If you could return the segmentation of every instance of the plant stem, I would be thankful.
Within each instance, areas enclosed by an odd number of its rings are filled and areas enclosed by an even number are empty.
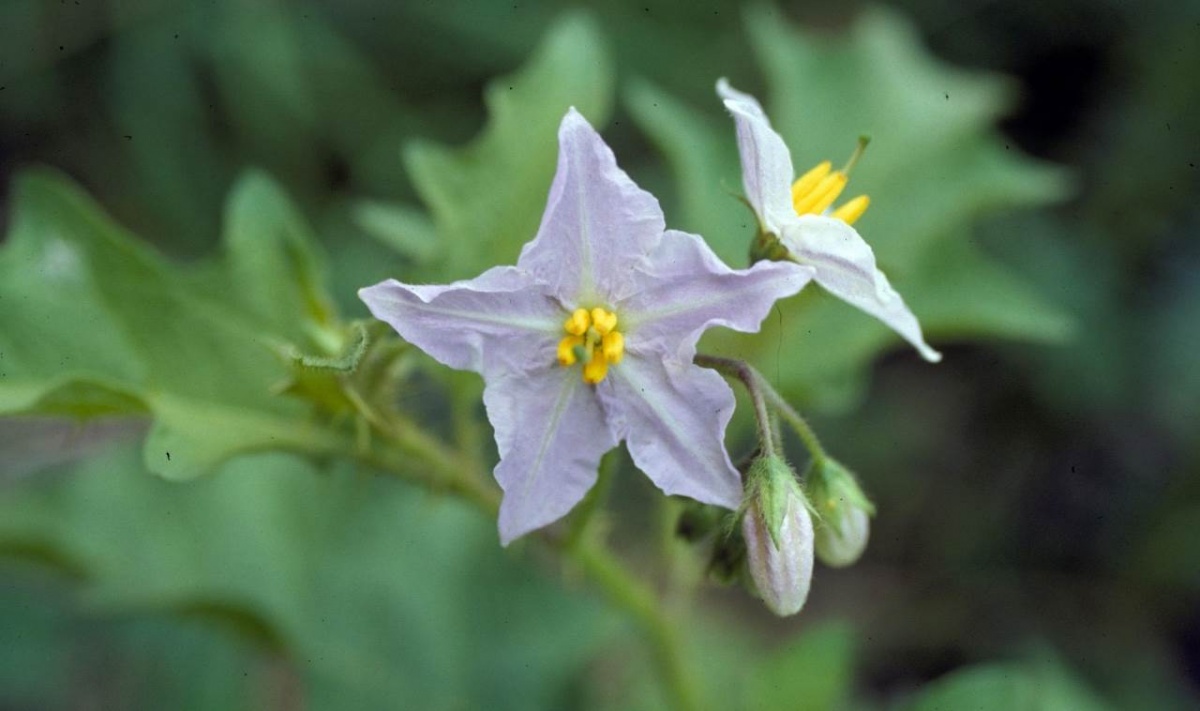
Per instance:
[[[655,592],[636,577],[594,536],[586,536],[584,527],[595,511],[582,511],[583,517],[578,529],[563,537],[543,532],[538,537],[540,541],[574,559],[590,579],[615,607],[622,609],[636,621],[651,647],[656,665],[672,701],[672,706],[680,711],[692,711],[699,708],[695,692],[686,671],[681,644],[673,621]],[[347,446],[361,461],[432,489],[445,491],[460,496],[493,519],[499,511],[500,493],[472,470],[472,462],[447,449],[443,443],[409,422],[397,421],[386,428],[387,444],[362,452]],[[598,508],[603,495],[594,497],[592,509]],[[610,456],[608,467],[601,467],[610,471],[616,459]],[[602,471],[602,478],[611,479],[611,472]],[[414,462],[426,465],[414,467]]]
[[[756,373],[762,385],[765,397],[776,410],[798,435],[810,454],[815,465],[820,465],[828,457],[815,432],[803,417],[776,391],[763,379],[761,375]]]
[[[612,603],[628,612],[637,621],[651,646],[656,665],[669,693],[672,706],[680,711],[693,711],[699,707],[694,687],[688,674],[682,652],[683,648],[674,623],[653,591],[635,577],[605,548],[584,541],[570,551],[590,580],[600,588]]]
[[[603,506],[612,483],[618,460],[618,450],[611,450],[602,457],[599,464],[597,481],[574,510],[569,521],[564,546],[569,549],[578,544],[591,529],[591,524],[596,514]]]
[[[823,463],[828,457],[817,436],[805,419],[778,393],[760,373],[747,363],[738,360],[701,354],[697,354],[693,360],[697,365],[712,368],[724,374],[738,378],[746,388],[754,404],[756,419],[763,451],[778,451],[773,447],[778,446],[777,424],[767,409],[767,403],[790,425],[800,438],[816,465]]]
[[[709,355],[698,354],[693,358],[696,365],[711,368],[728,376],[735,377],[741,381],[752,401],[761,449],[765,453],[779,454],[778,443],[774,436],[774,430],[761,387],[766,384],[754,369],[744,361]]]

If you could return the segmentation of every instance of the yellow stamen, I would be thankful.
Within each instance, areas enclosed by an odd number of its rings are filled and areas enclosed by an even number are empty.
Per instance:
[[[605,360],[614,365],[619,363],[623,357],[624,349],[624,338],[622,333],[617,331],[613,331],[604,335],[602,341],[601,352]]]
[[[609,366],[618,364],[624,356],[624,335],[617,330],[618,316],[613,312],[600,306],[589,309],[579,308],[574,310],[564,322],[563,327],[566,334],[559,342],[556,353],[559,364],[565,368],[580,363],[584,382],[591,384],[599,383],[606,377]]]
[[[617,321],[617,315],[602,308],[597,307],[592,309],[591,314],[592,325],[598,333],[602,336],[606,335],[616,327]]]
[[[576,336],[583,336],[591,325],[591,320],[588,311],[582,308],[577,308],[564,323],[564,330],[569,334]]]
[[[583,380],[589,384],[596,384],[602,381],[606,377],[608,366],[608,361],[603,357],[593,357],[583,368]]]
[[[847,179],[844,173],[836,171],[822,179],[814,189],[802,200],[793,203],[797,214],[819,214],[831,205],[845,187]]]
[[[811,169],[793,183],[792,191],[793,204],[797,204],[806,197],[819,182],[828,175],[832,167],[830,161],[825,161]]]
[[[822,162],[799,178],[792,186],[793,207],[798,215],[813,214],[825,214],[841,194],[847,183],[849,174],[862,156],[870,140],[868,136],[861,136],[854,151],[844,167],[838,171],[831,171],[831,165],[829,161]],[[869,198],[865,195],[854,198],[835,210],[829,215],[851,225],[863,215],[869,204]]]
[[[867,195],[861,195],[852,199],[839,207],[831,213],[831,216],[852,225],[863,215],[869,206],[870,200]]]
[[[582,346],[583,340],[582,336],[572,335],[568,335],[561,340],[557,348],[557,357],[559,364],[565,367],[572,365],[577,362],[576,347]]]

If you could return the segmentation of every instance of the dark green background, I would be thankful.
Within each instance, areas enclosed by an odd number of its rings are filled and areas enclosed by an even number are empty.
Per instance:
[[[225,361],[197,331],[228,282],[279,332],[303,341],[285,274],[237,249],[237,235],[266,213],[293,220],[276,180],[313,228],[340,313],[363,316],[354,289],[389,276],[440,281],[512,261],[541,213],[562,105],[577,104],[598,126],[632,176],[661,197],[670,224],[703,233],[726,260],[742,258],[747,214],[726,192],[738,190],[732,127],[711,90],[720,75],[761,96],[801,165],[847,156],[858,132],[876,137],[853,181],[875,200],[860,228],[946,358],[930,367],[867,318],[816,293],[800,297],[756,339],[710,338],[710,349],[749,356],[807,412],[834,454],[857,472],[880,510],[865,559],[850,570],[818,569],[806,611],[780,622],[740,589],[711,588],[702,598],[692,653],[719,708],[1194,708],[1200,701],[1200,190],[1200,3],[1183,1],[899,2],[887,4],[592,3],[583,15],[564,3],[6,1],[0,8],[0,210],[12,230],[0,268],[0,378],[94,370],[113,380],[160,368],[180,399],[199,380],[229,389],[225,404],[292,418],[292,410],[245,394],[275,376]],[[492,523],[448,500],[354,470],[342,460],[271,453],[233,457],[196,483],[165,482],[148,472],[136,445],[152,409],[164,438],[205,433],[207,411],[181,399],[172,413],[137,390],[114,430],[74,429],[66,449],[41,410],[0,419],[0,708],[638,708],[662,704],[636,634],[570,573],[527,549],[500,551]],[[17,178],[33,166],[52,166],[79,183],[114,219],[174,261],[106,246],[88,254],[97,287],[52,291],[21,253],[85,218],[51,175]],[[623,555],[655,572],[650,487],[629,471],[618,482],[615,538]],[[423,365],[399,396],[420,416],[420,404],[456,385]],[[102,315],[91,294],[136,306]]]

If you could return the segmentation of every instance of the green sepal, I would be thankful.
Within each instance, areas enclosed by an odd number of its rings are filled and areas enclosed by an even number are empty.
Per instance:
[[[809,507],[807,498],[801,488],[795,472],[783,458],[773,454],[759,456],[751,465],[747,475],[747,496],[743,507],[757,505],[774,545],[779,548],[779,533],[785,518],[790,498],[795,497]],[[751,511],[742,515],[754,515]]]
[[[850,507],[861,509],[873,517],[877,511],[873,503],[862,490],[855,476],[846,467],[836,460],[827,457],[818,465],[811,467],[806,476],[806,482],[818,515],[822,515],[844,503]]]

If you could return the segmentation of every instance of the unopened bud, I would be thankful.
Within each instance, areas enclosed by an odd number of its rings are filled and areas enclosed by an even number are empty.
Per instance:
[[[869,539],[870,523],[869,517],[873,510],[873,506],[859,487],[853,475],[835,460],[827,459],[809,478],[814,503],[821,519],[816,529],[815,547],[818,558],[826,565],[833,567],[846,567],[857,561],[864,552]]]
[[[748,474],[750,502],[742,521],[742,531],[746,546],[746,563],[759,595],[770,610],[781,617],[795,614],[804,606],[810,587],[813,564],[814,529],[805,497],[790,467],[779,457],[765,456],[756,461]]]
[[[816,553],[822,563],[831,567],[846,567],[857,561],[865,550],[869,537],[869,518],[866,512],[857,507],[847,506],[843,511],[826,515],[815,531],[815,545]]]

